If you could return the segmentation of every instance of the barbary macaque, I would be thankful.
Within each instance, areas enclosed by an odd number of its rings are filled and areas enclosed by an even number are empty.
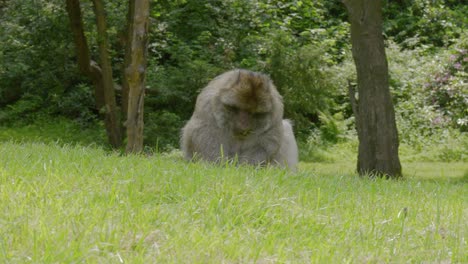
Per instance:
[[[186,159],[191,160],[195,158],[210,161],[218,161],[225,158],[236,159],[241,163],[247,163],[253,165],[263,165],[272,164],[295,170],[298,162],[298,150],[291,123],[287,120],[283,120],[283,105],[282,98],[270,78],[263,74],[241,69],[236,69],[217,76],[198,94],[194,112],[191,118],[182,130],[181,147]]]

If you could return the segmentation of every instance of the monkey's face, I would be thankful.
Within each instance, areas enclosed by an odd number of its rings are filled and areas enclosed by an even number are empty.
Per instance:
[[[216,106],[218,114],[217,121],[218,125],[228,131],[234,137],[241,140],[245,139],[252,135],[257,135],[266,131],[276,122],[281,122],[282,114],[282,109],[281,98],[267,76],[246,71],[239,71],[237,78],[229,85],[220,89],[219,100],[216,100]]]
[[[236,105],[223,104],[228,121],[225,127],[230,131],[231,131],[233,136],[239,139],[245,139],[250,135],[254,133],[259,133],[264,131],[268,128],[270,124],[269,120],[270,120],[269,112],[255,112],[248,109],[242,108]]]

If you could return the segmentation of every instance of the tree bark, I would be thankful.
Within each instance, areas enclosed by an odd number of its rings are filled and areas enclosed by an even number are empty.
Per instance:
[[[117,113],[113,83],[112,74],[109,57],[107,50],[107,37],[103,6],[101,1],[93,1],[95,5],[95,12],[97,21],[99,40],[99,46],[102,69],[95,61],[91,60],[90,53],[86,37],[85,38],[80,4],[79,0],[66,0],[66,8],[69,18],[77,52],[78,64],[81,73],[89,77],[95,86],[95,93],[96,105],[99,111],[104,110],[104,120],[109,143],[116,148],[122,145],[122,138],[120,130],[120,122]]]
[[[104,100],[105,104],[103,109],[105,117],[105,124],[110,144],[114,147],[118,147],[121,146],[122,142],[121,126],[116,103],[113,81],[112,70],[108,49],[109,47],[108,43],[107,28],[104,8],[102,0],[93,0],[94,10],[98,34],[99,55],[102,68],[102,84],[104,95]]]
[[[384,41],[382,33],[382,0],[342,0],[348,11],[351,28],[352,51],[357,71],[357,78],[359,99],[357,103],[357,129],[359,141],[359,148],[357,170],[360,175],[376,175],[396,178],[401,176],[401,166],[398,155],[398,136],[393,105],[391,99],[389,84],[388,65],[385,52]]]
[[[81,9],[79,0],[66,0],[66,9],[68,14],[76,48],[77,54],[78,65],[80,72],[88,77],[93,82],[95,95],[96,105],[97,108],[100,109],[104,106],[104,93],[102,87],[102,77],[101,70],[97,63],[91,60],[90,55],[88,44],[86,38],[84,34],[84,28],[83,24],[82,19]]]
[[[126,59],[128,63],[126,67],[125,74],[126,81],[128,85],[128,103],[127,120],[125,124],[127,128],[127,143],[126,152],[131,154],[143,151],[143,130],[144,122],[143,118],[144,108],[145,82],[145,76],[147,64],[147,51],[149,16],[149,0],[129,0],[128,36],[126,48]]]
[[[129,86],[128,81],[126,75],[126,68],[130,65],[131,55],[129,45],[131,45],[131,40],[132,36],[131,27],[133,26],[132,19],[133,14],[134,10],[134,1],[130,0],[128,6],[127,15],[126,20],[127,22],[125,30],[124,44],[123,45],[125,49],[124,62],[122,66],[122,73],[123,79],[122,77],[121,96],[121,100],[122,116],[123,120],[127,120],[128,106]]]

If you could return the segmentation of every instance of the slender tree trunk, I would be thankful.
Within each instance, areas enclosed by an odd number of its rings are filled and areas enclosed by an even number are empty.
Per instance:
[[[149,13],[149,0],[129,0],[128,38],[126,56],[128,64],[125,71],[125,76],[128,86],[128,103],[127,120],[125,124],[127,128],[127,143],[126,152],[141,152],[143,148],[143,130],[144,122],[143,118],[144,106],[145,84],[145,77],[147,62],[147,52]]]
[[[358,98],[356,110],[357,127],[359,142],[359,149],[357,169],[360,175],[382,175],[390,177],[401,177],[401,166],[398,155],[398,136],[393,105],[391,99],[389,84],[388,66],[386,57],[382,32],[382,0],[342,0],[347,8],[351,26],[352,51],[357,71],[358,89]]]
[[[83,24],[82,19],[81,9],[79,0],[66,0],[66,9],[70,20],[71,28],[74,38],[74,42],[76,47],[78,64],[80,72],[85,75],[92,80],[95,88],[95,93],[96,107],[100,110],[104,105],[104,93],[102,87],[102,75],[101,70],[97,63],[91,60],[90,55],[88,44],[86,38],[84,34],[84,28]]]
[[[125,30],[125,41],[124,45],[125,49],[124,62],[122,66],[122,85],[121,96],[122,120],[127,120],[128,106],[129,86],[128,81],[126,75],[126,69],[130,63],[131,55],[129,47],[131,41],[132,35],[131,28],[133,25],[132,21],[132,17],[134,6],[133,0],[129,0],[128,8],[127,13],[127,22]]]
[[[118,113],[113,82],[112,70],[109,53],[108,52],[109,45],[108,44],[107,28],[104,8],[102,0],[93,0],[95,14],[98,33],[98,40],[100,59],[102,70],[102,84],[104,95],[105,106],[104,107],[105,123],[108,136],[110,142],[113,147],[119,147],[122,143],[121,125]]]
[[[66,8],[69,18],[77,52],[78,64],[80,71],[91,79],[95,88],[95,93],[96,105],[99,110],[104,110],[104,116],[107,135],[110,143],[113,147],[117,147],[121,146],[122,138],[120,131],[120,124],[117,113],[115,99],[111,69],[107,51],[107,38],[103,7],[101,1],[95,1],[95,10],[100,40],[100,52],[103,70],[97,63],[91,59],[88,44],[85,36],[80,4],[79,0],[66,0]]]

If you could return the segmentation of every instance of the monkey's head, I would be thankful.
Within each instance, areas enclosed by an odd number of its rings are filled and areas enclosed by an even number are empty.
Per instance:
[[[223,128],[231,132],[233,136],[239,139],[244,139],[253,134],[260,134],[266,131],[273,126],[282,123],[283,109],[282,98],[277,91],[270,78],[266,75],[245,70],[236,70],[227,73],[227,77],[223,85],[219,87],[218,93],[213,101],[213,105],[216,121],[219,127]]]

